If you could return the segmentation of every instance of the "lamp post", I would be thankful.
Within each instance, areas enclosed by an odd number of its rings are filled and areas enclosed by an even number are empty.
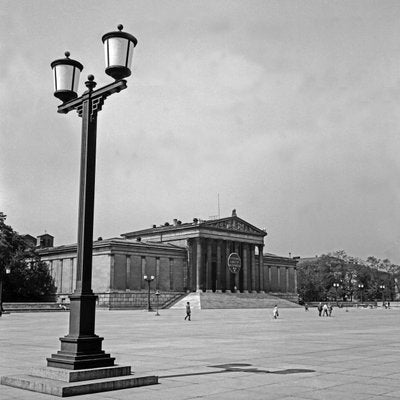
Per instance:
[[[337,282],[333,283],[333,285],[335,288],[335,298],[336,304],[338,307],[337,295],[338,297],[338,289],[340,285],[338,284],[340,283],[335,283]]]
[[[364,285],[360,283],[359,285],[358,283],[358,287],[361,291],[361,303],[363,303],[363,293]]]
[[[103,338],[95,335],[95,317],[96,297],[92,290],[92,273],[93,227],[95,182],[97,115],[101,109],[106,98],[112,94],[119,92],[127,87],[125,78],[131,74],[130,68],[133,50],[137,43],[137,39],[128,33],[122,32],[123,26],[119,24],[118,31],[106,33],[102,38],[104,45],[106,64],[105,72],[113,78],[115,82],[94,90],[96,86],[93,75],[89,75],[85,84],[87,89],[79,98],[77,94],[80,73],[83,68],[83,64],[69,58],[70,52],[65,52],[66,58],[53,61],[51,65],[54,75],[55,96],[63,102],[58,108],[58,113],[67,113],[75,109],[82,120],[82,129],[79,202],[77,261],[76,290],[70,297],[69,334],[61,338],[61,350],[47,358],[48,366],[73,370],[89,368],[96,368],[113,366],[115,359],[101,349]]]
[[[382,285],[379,285],[380,290],[381,288],[382,294],[382,304],[384,304],[384,295],[385,285],[381,284]]]
[[[4,278],[6,274],[10,274],[11,271],[9,267],[6,267],[0,274],[0,318],[4,312],[3,307],[3,286]]]
[[[148,299],[147,303],[148,307],[148,312],[153,311],[151,307],[150,298],[150,283],[154,280],[154,276],[150,276],[144,275],[144,280],[147,281],[148,285]]]
[[[159,290],[156,290],[155,294],[156,296],[156,316],[160,316],[159,311],[158,313],[159,307],[159,297],[160,293]]]

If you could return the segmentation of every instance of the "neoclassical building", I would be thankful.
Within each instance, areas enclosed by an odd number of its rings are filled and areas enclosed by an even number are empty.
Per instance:
[[[95,241],[93,245],[93,290],[99,297],[100,305],[127,307],[145,295],[148,288],[144,276],[154,276],[152,290],[159,290],[163,297],[164,302],[190,291],[202,291],[225,292],[229,291],[252,292],[267,292],[284,295],[297,293],[297,283],[296,260],[289,257],[281,257],[264,252],[264,239],[267,233],[237,216],[234,209],[230,217],[208,220],[193,219],[192,223],[183,223],[176,219],[169,223],[159,226],[154,225],[150,228],[121,234],[121,237]],[[40,247],[39,252],[43,260],[47,262],[56,283],[58,296],[66,296],[74,291],[76,272],[76,244],[70,245]]]

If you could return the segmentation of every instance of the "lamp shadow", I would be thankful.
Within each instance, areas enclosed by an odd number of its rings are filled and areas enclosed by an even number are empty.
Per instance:
[[[256,368],[249,368],[253,364],[237,363],[232,363],[228,364],[225,364],[209,366],[211,368],[222,369],[219,371],[202,372],[194,373],[180,374],[159,376],[159,379],[166,378],[170,378],[191,376],[202,375],[217,374],[235,372],[241,372],[263,374],[278,374],[285,375],[289,374],[306,373],[310,373],[315,372],[315,370],[309,369],[302,369],[298,368],[273,371],[264,370]]]

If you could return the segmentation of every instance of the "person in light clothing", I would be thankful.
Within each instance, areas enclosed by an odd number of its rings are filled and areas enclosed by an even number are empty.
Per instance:
[[[273,318],[276,319],[278,318],[279,314],[278,310],[278,306],[276,304],[273,310]]]

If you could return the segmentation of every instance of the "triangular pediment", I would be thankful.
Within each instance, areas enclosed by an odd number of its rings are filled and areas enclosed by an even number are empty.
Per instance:
[[[204,222],[200,224],[207,227],[226,230],[253,234],[265,236],[266,232],[256,227],[236,216]]]

